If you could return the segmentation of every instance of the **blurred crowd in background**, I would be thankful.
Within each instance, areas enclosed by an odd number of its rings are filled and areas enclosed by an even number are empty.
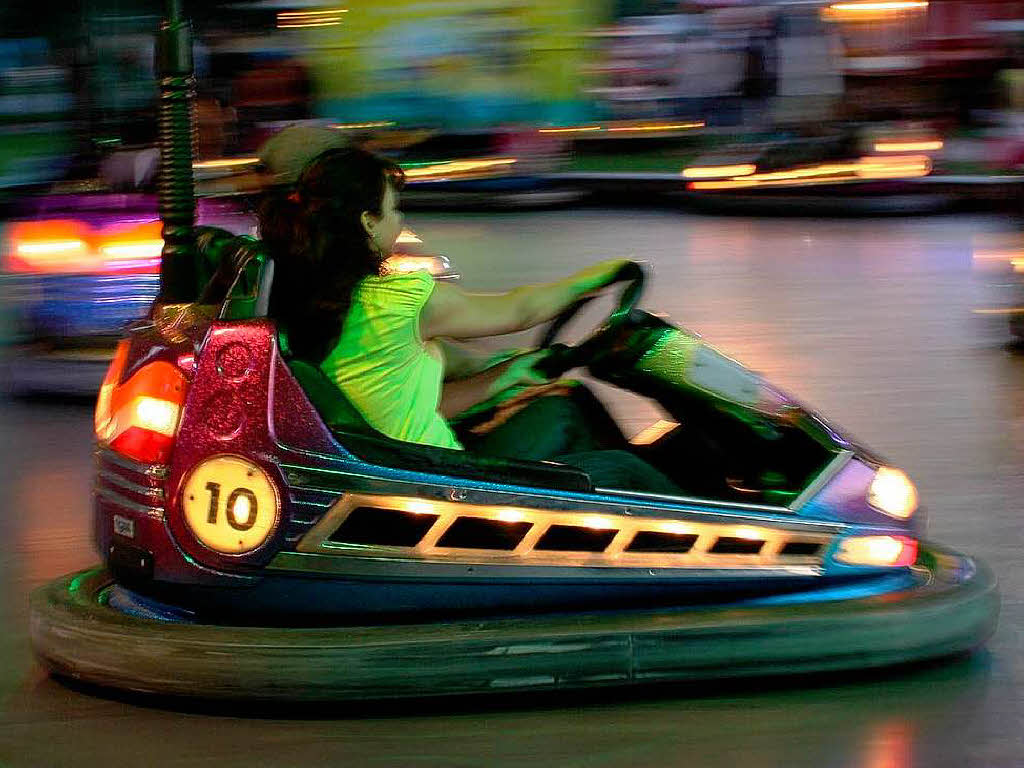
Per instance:
[[[245,156],[289,120],[323,120],[360,134],[387,135],[400,144],[403,130],[457,135],[509,129],[546,130],[552,137],[573,138],[632,120],[668,130],[686,125],[705,141],[758,141],[767,136],[814,136],[851,124],[926,124],[947,139],[946,161],[995,173],[1014,172],[1024,159],[1024,21],[1024,2],[953,0],[870,2],[760,2],[741,0],[355,0],[343,6],[307,0],[184,3],[194,25],[199,159]],[[134,154],[119,165],[108,160],[122,150],[142,150],[155,144],[157,91],[153,62],[154,33],[164,12],[160,0],[94,0],[72,5],[51,1],[0,9],[0,190],[95,174],[105,161],[110,184],[146,184],[151,156]]]

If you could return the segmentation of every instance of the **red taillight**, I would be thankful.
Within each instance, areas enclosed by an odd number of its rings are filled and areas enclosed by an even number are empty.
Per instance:
[[[119,453],[144,463],[167,463],[173,448],[188,385],[185,375],[172,364],[161,361],[146,364],[125,381],[119,384],[128,354],[128,341],[121,341],[98,397],[95,420],[97,439]]]

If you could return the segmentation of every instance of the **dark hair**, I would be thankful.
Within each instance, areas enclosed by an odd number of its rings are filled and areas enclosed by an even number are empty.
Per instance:
[[[360,220],[363,210],[380,216],[386,184],[400,190],[404,179],[401,169],[391,161],[358,147],[327,150],[305,165],[294,188],[277,191],[264,200],[259,209],[260,235],[276,265],[270,301],[270,314],[287,332],[292,352],[298,358],[319,364],[339,338],[355,286],[367,276],[381,273],[383,257],[373,249]]]

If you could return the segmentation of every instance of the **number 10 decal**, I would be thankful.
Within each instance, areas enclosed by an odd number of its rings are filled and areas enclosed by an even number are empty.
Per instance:
[[[225,509],[228,524],[237,531],[247,531],[253,527],[258,517],[258,501],[254,492],[248,488],[240,487],[234,489],[228,497]],[[216,524],[219,516],[220,484],[212,481],[206,483],[206,489],[210,495],[209,509],[207,519],[208,524]],[[239,510],[245,510],[244,519],[240,520]]]
[[[279,499],[276,487],[266,472],[252,462],[237,456],[217,456],[202,461],[190,471],[183,488],[181,500],[184,519],[192,533],[203,545],[223,554],[243,554],[255,550],[268,540],[276,526],[279,514]]]

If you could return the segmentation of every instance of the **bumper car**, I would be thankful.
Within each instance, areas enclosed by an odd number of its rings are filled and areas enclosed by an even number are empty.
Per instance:
[[[622,276],[626,286],[615,311],[586,341],[570,347],[552,341],[571,309],[545,334],[547,374],[559,375],[583,365],[594,377],[657,400],[667,418],[640,436],[633,449],[684,490],[678,497],[595,487],[583,471],[557,463],[508,460],[399,442],[377,434],[315,366],[289,356],[287,341],[264,315],[273,268],[257,241],[206,230],[199,246],[219,252],[221,264],[196,304],[160,307],[121,341],[98,398],[94,534],[104,565],[60,579],[33,594],[30,629],[36,654],[51,671],[87,682],[163,695],[269,699],[373,698],[590,686],[874,667],[972,650],[992,633],[999,604],[993,577],[982,563],[922,539],[924,519],[911,481],[821,418],[689,333],[637,308],[643,280],[635,267]]]
[[[931,175],[936,158],[942,151],[943,142],[934,132],[911,128],[856,129],[851,127],[828,136],[772,142],[759,146],[719,151],[699,157],[681,172],[686,187],[682,197],[695,204],[720,210],[761,210],[800,215],[817,213],[832,214],[870,214],[931,212],[949,208],[959,200],[948,185],[937,184]]]
[[[947,656],[975,649],[993,632],[1000,604],[994,578],[984,563],[923,539],[925,521],[910,479],[823,419],[689,332],[639,309],[645,274],[631,263],[616,276],[622,288],[615,311],[583,341],[571,346],[555,341],[580,304],[553,321],[542,338],[545,373],[556,378],[577,369],[657,402],[666,418],[634,438],[631,450],[669,477],[680,491],[670,495],[595,485],[582,469],[558,463],[503,459],[397,441],[379,434],[316,366],[292,356],[287,339],[266,315],[275,267],[258,240],[215,228],[193,228],[186,32],[172,2],[161,66],[163,249],[158,300],[121,338],[97,399],[93,533],[103,564],[56,579],[31,595],[30,636],[36,657],[54,674],[95,685],[156,695],[245,700],[347,700],[579,688],[868,668]],[[462,418],[486,422],[500,398]]]
[[[979,317],[1006,321],[1009,332],[1017,343],[1024,341],[1024,237],[1014,234],[992,235],[976,238],[972,254],[972,277],[978,288],[978,299],[972,312]]]

